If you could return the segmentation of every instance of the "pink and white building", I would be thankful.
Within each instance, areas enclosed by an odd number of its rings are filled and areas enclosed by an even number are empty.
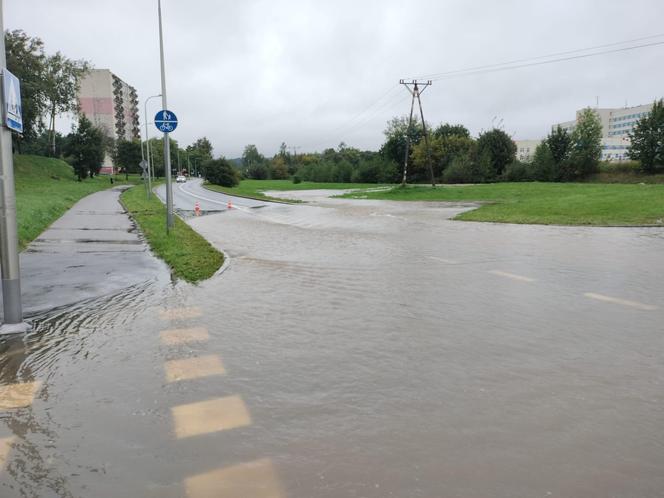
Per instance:
[[[140,134],[138,108],[138,99],[136,90],[107,69],[95,69],[90,71],[80,83],[79,96],[79,103],[81,111],[94,125],[104,130],[108,137],[118,140],[129,140],[140,139]],[[116,172],[111,156],[107,153],[100,173],[111,174]]]

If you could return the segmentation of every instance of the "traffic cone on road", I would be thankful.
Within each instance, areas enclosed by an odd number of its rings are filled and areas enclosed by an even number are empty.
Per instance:
[[[197,202],[196,200],[194,209],[195,215],[196,216],[200,216],[200,206],[198,200]]]
[[[231,200],[228,200],[227,207],[227,209],[232,209],[232,204]]]

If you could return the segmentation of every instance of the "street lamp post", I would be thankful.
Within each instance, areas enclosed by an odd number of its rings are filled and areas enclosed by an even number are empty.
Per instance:
[[[166,181],[166,196],[167,218],[167,232],[174,226],[173,213],[173,203],[172,192],[171,169],[170,144],[169,133],[164,131],[164,158]],[[160,45],[161,78],[162,100],[162,110],[168,110],[165,77],[165,68],[163,42],[162,16],[161,9],[161,0],[158,0],[159,37]]]
[[[151,181],[153,173],[153,168],[151,168],[150,163],[151,154],[150,153],[149,143],[148,122],[147,107],[148,101],[154,98],[161,97],[161,94],[148,97],[145,101],[144,106],[144,112],[146,140],[146,151],[148,166],[148,190],[151,194]]]

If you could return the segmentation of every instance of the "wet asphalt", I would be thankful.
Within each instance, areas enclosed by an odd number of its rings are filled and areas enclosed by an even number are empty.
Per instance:
[[[304,205],[243,206],[189,219],[190,225],[231,257],[225,272],[197,286],[151,279],[106,297],[39,316],[36,330],[20,340],[4,341],[0,358],[0,469],[0,496],[133,497],[579,497],[659,497],[664,486],[663,386],[664,380],[664,286],[661,282],[664,230],[660,228],[590,228],[461,223],[449,219],[472,206],[437,203],[398,203],[328,199],[323,192],[310,192]],[[194,190],[194,194],[224,203],[216,194]]]
[[[20,255],[21,282],[24,313],[28,318],[53,309],[110,294],[145,281],[162,278],[166,272],[166,265],[151,255],[147,244],[119,201],[122,187],[91,194],[78,202],[28,246]]]

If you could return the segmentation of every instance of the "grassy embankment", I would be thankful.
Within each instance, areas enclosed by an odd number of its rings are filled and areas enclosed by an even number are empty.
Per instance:
[[[615,225],[664,225],[664,185],[650,184],[552,183],[498,183],[466,186],[440,186],[434,189],[425,186],[397,187],[386,191],[372,192],[363,191],[347,194],[343,197],[403,201],[481,201],[487,203],[476,210],[469,211],[457,216],[457,220],[513,223],[608,226]]]
[[[17,218],[20,250],[24,249],[30,241],[34,240],[40,233],[61,216],[79,200],[87,195],[111,187],[109,177],[97,177],[78,182],[72,168],[65,162],[58,159],[27,155],[15,155],[14,162],[17,208]],[[116,176],[117,183],[124,182],[124,177]],[[130,178],[131,183],[138,178]]]
[[[272,190],[277,191],[330,189],[334,190],[341,189],[363,189],[374,188],[380,186],[375,184],[341,183],[326,183],[308,182],[294,183],[289,180],[242,180],[237,187],[230,188],[206,183],[205,187],[212,190],[232,195],[254,198],[262,200],[296,203],[301,201],[283,199],[266,196],[263,192]]]
[[[206,240],[176,216],[174,220],[175,224],[170,234],[166,234],[166,207],[154,194],[147,200],[145,191],[140,185],[123,192],[121,199],[122,203],[131,214],[145,235],[152,250],[170,266],[178,277],[193,283],[209,278],[222,266],[224,259],[223,254],[217,250]]]

